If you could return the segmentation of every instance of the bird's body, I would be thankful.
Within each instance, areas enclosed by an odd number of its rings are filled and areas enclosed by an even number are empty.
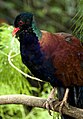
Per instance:
[[[34,26],[32,15],[33,16],[32,14],[28,13],[22,13],[16,17],[16,19],[14,23],[16,28],[18,28],[17,32],[16,30],[16,35],[19,36],[20,46],[20,50],[23,63],[29,68],[34,75],[42,80],[49,82],[54,87],[58,87],[60,94],[60,89],[62,88],[65,90],[66,87],[70,88],[71,90],[69,95],[73,96],[70,98],[73,99],[74,102],[72,103],[75,103],[76,98],[78,98],[80,102],[79,96],[81,99],[81,96],[77,94],[77,96],[75,96],[77,92],[81,92],[77,90],[76,86],[77,87],[83,91],[83,88],[78,87],[80,86],[83,86],[83,47],[78,39],[70,34],[64,33],[55,33],[55,34],[44,31],[41,31],[42,35],[41,39],[37,36],[40,35],[41,37],[40,32],[36,32],[37,31],[37,27],[35,32],[35,26],[33,29],[33,25]],[[71,103],[72,101],[69,101],[70,105]],[[61,98],[64,96],[60,97],[59,95],[59,98]],[[75,87],[75,92],[74,90],[74,86]],[[81,93],[79,94],[83,95]],[[81,101],[82,103],[83,103],[83,101]],[[62,92],[61,94],[63,95]],[[28,19],[28,23],[27,21]],[[83,108],[83,104],[82,105]],[[73,97],[74,96],[76,97]]]
[[[20,47],[22,59],[23,63],[30,69],[35,76],[43,80],[47,81],[51,83],[51,80],[54,86],[63,86],[67,87],[76,85],[78,86],[82,86],[83,84],[83,68],[81,65],[81,64],[83,60],[83,49],[81,45],[80,46],[80,41],[75,37],[72,36],[72,35],[64,33],[59,33],[53,34],[48,32],[42,31],[42,37],[39,41],[38,38],[34,33],[29,35],[28,36],[27,31],[22,39],[22,33],[21,35],[22,41],[20,38]],[[58,78],[55,78],[56,77]]]

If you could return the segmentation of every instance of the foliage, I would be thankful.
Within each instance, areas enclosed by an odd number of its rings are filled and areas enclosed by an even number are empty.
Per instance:
[[[39,28],[52,32],[64,31],[65,32],[71,32],[71,31],[70,27],[72,23],[71,24],[71,20],[76,13],[76,11],[77,5],[79,0],[35,0],[37,1],[33,0],[17,0],[19,1],[10,0],[12,1],[8,0],[1,0],[0,3],[0,9],[1,13],[0,14],[1,18],[5,18],[5,21],[9,23],[9,24],[13,24],[13,20],[17,14],[19,14],[21,12],[31,12],[36,16],[36,20],[39,27]]]
[[[75,28],[73,32],[75,35],[76,37],[77,35],[78,39],[79,37],[83,44],[83,0],[80,0],[79,4],[78,5],[78,10],[74,18],[73,19],[73,20],[77,19],[76,20],[75,24],[74,22]]]
[[[19,49],[19,44],[15,38],[12,38],[12,33],[10,32],[14,29],[13,28],[12,26],[5,25],[1,26],[0,31],[1,31],[0,34],[0,62],[1,60],[0,69],[0,82],[2,85],[1,84],[1,89],[4,89],[1,91],[0,89],[0,94],[3,94],[4,91],[4,94],[12,93],[11,91],[13,90],[14,95],[16,93],[22,93],[22,92],[27,94],[31,94],[27,91],[27,88],[25,87],[29,87],[29,84],[25,82],[27,82],[28,81],[24,79],[26,78],[23,78],[21,74],[16,71],[16,70],[12,68],[8,62],[8,61],[7,57],[9,52],[12,50],[13,54],[14,54],[18,53]],[[17,55],[17,57],[13,58],[12,61],[17,67],[21,68],[21,63],[22,65],[20,55]]]
[[[13,28],[12,26],[9,26],[5,24],[0,27],[0,62],[1,60],[0,67],[0,95],[13,94],[24,93],[30,95],[30,93],[27,89],[27,86],[29,89],[29,84],[25,78],[19,73],[14,69],[12,68],[8,62],[7,56],[11,49],[14,52],[12,53],[17,53],[19,48],[19,44],[15,38],[12,38],[12,36],[11,32]],[[9,106],[3,105],[5,106],[0,106],[0,115],[4,118],[2,119],[6,118],[4,119],[11,117],[11,116],[15,116],[14,113],[19,117],[21,114],[23,117],[23,111],[24,109],[22,105],[17,105],[19,106],[13,105],[7,105]],[[21,65],[21,61],[20,56],[19,54],[16,58],[12,59],[13,63],[15,63],[15,65],[17,65],[20,69]],[[17,117],[12,117],[15,118]],[[19,111],[19,115],[18,113]]]

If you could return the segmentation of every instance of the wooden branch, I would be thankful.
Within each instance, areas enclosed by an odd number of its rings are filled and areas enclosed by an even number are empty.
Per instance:
[[[44,108],[43,104],[46,102],[46,99],[41,98],[32,96],[28,96],[23,94],[17,94],[15,95],[6,95],[0,96],[0,105],[7,104],[21,104],[34,107]],[[62,113],[73,117],[77,119],[83,119],[83,110],[75,107],[69,106],[69,109],[68,109],[64,106],[62,110]],[[54,100],[53,105],[55,105],[60,101],[55,101]],[[59,111],[59,107],[58,107],[55,109],[54,110],[58,112]],[[51,107],[50,109],[52,110]]]

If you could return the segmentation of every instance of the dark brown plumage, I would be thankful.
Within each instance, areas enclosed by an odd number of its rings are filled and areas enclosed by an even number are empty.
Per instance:
[[[66,86],[66,87],[74,85],[81,86],[83,85],[83,47],[80,42],[80,40],[70,34],[64,33],[57,33],[53,34],[45,31],[42,31],[42,39],[40,40],[40,44],[41,48],[47,55],[47,57],[50,57],[52,61],[53,65],[57,70],[55,72],[55,76],[60,80],[63,82],[64,86]]]

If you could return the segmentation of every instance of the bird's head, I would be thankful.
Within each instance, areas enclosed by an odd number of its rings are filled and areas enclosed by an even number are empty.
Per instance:
[[[24,13],[22,13],[18,15],[15,19],[14,23],[14,27],[15,27],[12,33],[13,37],[15,35],[18,37],[20,33],[25,32],[29,33],[28,34],[32,32],[34,32],[39,38],[41,36],[41,32],[40,31],[37,27],[35,23],[34,16],[32,13],[26,12]]]
[[[14,35],[18,35],[16,34],[19,33],[23,31],[23,30],[27,30],[26,31],[31,29],[32,28],[33,14],[31,13],[22,13],[18,15],[15,19],[14,23],[14,27],[15,27],[12,34]]]

